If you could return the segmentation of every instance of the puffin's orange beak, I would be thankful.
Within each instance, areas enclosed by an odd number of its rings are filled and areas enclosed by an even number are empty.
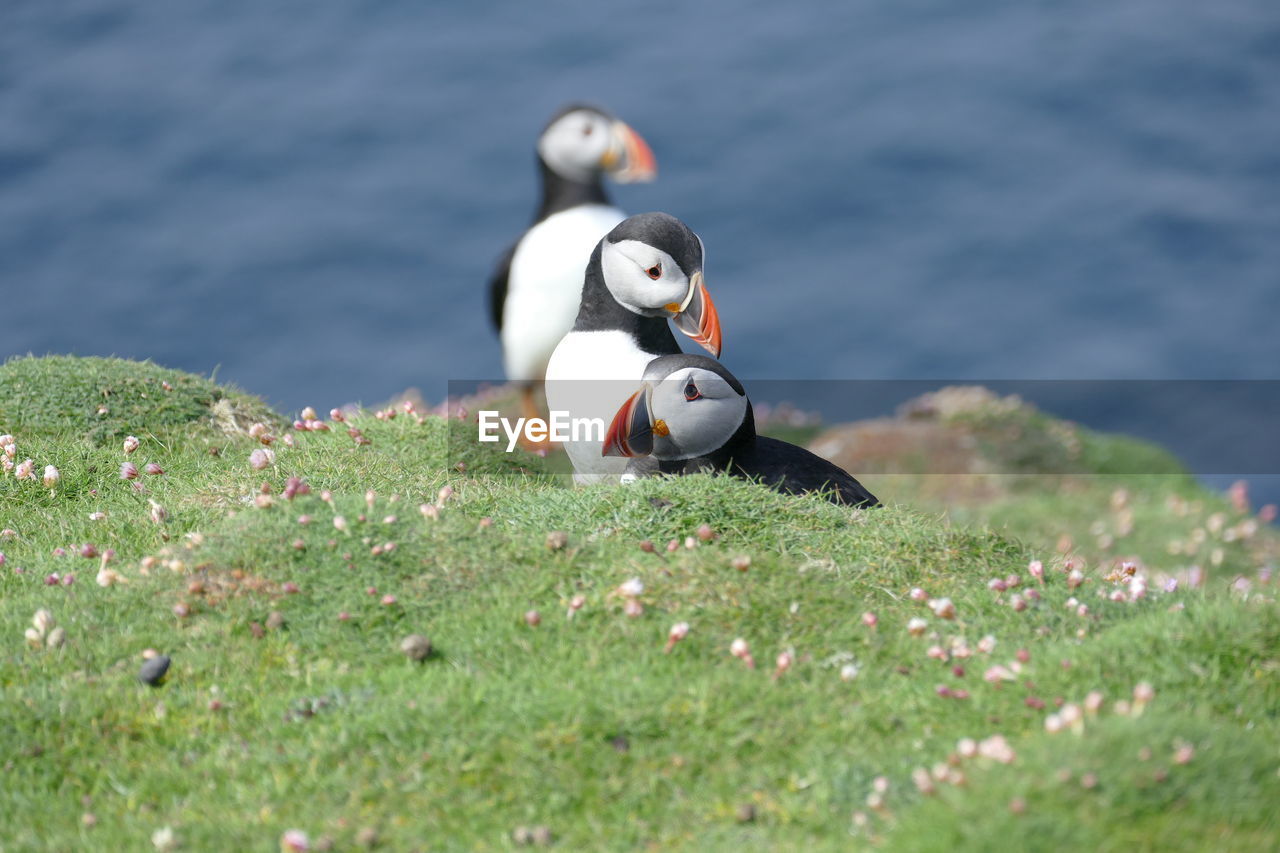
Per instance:
[[[648,402],[649,386],[646,384],[623,404],[615,415],[606,434],[601,456],[619,456],[628,457],[648,455],[653,449],[654,426],[651,420]]]
[[[624,122],[616,119],[611,127],[615,142],[600,164],[620,183],[645,182],[653,180],[657,173],[657,164],[653,152],[643,138]]]
[[[669,310],[673,310],[673,320],[678,329],[708,350],[714,357],[719,358],[722,348],[722,335],[717,311],[706,288],[702,272],[698,271],[691,277],[689,292],[683,305],[667,306]]]

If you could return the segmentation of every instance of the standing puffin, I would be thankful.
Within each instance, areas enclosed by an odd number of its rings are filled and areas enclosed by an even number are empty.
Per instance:
[[[625,123],[596,108],[577,104],[560,109],[542,132],[536,145],[543,198],[531,226],[501,257],[489,285],[491,317],[501,339],[506,377],[520,385],[525,417],[538,417],[535,389],[543,380],[551,353],[573,324],[579,308],[584,266],[598,240],[626,216],[610,204],[602,184],[606,173],[619,182],[650,181],[656,174],[656,161],[647,143]]]
[[[852,476],[839,467],[796,445],[756,434],[752,406],[741,383],[718,362],[705,356],[681,354],[655,358],[646,368],[642,387],[619,409],[610,426],[602,453],[609,456],[634,457],[652,455],[658,462],[656,473],[679,475],[719,470],[738,477],[756,480],[786,493],[823,492],[831,501],[859,507],[876,507],[880,502]],[[623,477],[641,476],[653,470],[629,467]]]
[[[548,408],[554,413],[564,412],[571,418],[596,418],[602,427],[643,377],[646,365],[656,357],[681,352],[666,320],[673,319],[677,328],[716,356],[721,352],[721,331],[717,312],[704,284],[702,240],[684,223],[666,213],[647,213],[627,218],[598,243],[586,268],[577,320],[553,352],[546,374]],[[575,480],[580,483],[616,481],[626,467],[626,460],[603,457],[601,437],[584,436],[564,443],[575,470]]]

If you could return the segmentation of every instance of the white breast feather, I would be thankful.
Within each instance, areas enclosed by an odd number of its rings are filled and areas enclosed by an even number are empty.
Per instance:
[[[639,388],[646,366],[656,356],[639,348],[631,335],[621,331],[578,331],[565,335],[552,356],[547,371],[546,395],[549,409],[568,413],[571,418],[601,418],[606,430],[618,408]],[[618,482],[629,460],[623,457],[605,457],[601,455],[602,443],[598,441],[566,442],[565,448],[575,468],[575,480],[580,483],[601,482]]]
[[[560,340],[572,327],[578,313],[585,270],[591,254],[599,240],[625,217],[622,211],[608,205],[582,205],[553,215],[531,228],[521,240],[513,256],[509,273],[501,336],[506,376],[512,381],[534,381],[543,378],[551,354]]]

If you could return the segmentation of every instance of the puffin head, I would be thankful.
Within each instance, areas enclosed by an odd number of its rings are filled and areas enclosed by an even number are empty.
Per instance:
[[[563,108],[551,119],[539,138],[537,145],[538,154],[548,168],[565,179],[581,183],[589,183],[606,173],[619,182],[651,181],[656,176],[657,168],[653,153],[645,141],[624,122],[595,107],[575,104]]]
[[[613,419],[605,438],[602,456],[641,456],[651,454],[660,460],[679,460],[708,455],[724,446],[740,428],[750,412],[750,404],[742,384],[717,361],[702,355],[679,354],[657,357],[647,366],[642,387],[625,402]]]
[[[655,212],[633,216],[620,223],[604,237],[600,245],[600,263],[602,279],[615,300],[629,310],[643,316],[672,318],[678,329],[718,357],[721,351],[721,333],[718,314],[706,288],[702,271],[704,251],[701,239],[679,219],[664,213]]]

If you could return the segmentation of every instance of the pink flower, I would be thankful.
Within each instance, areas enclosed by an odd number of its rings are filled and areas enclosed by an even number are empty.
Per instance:
[[[1016,755],[1003,735],[995,735],[980,742],[978,748],[979,754],[1001,763],[1008,764],[1014,761]]]
[[[910,590],[909,597],[913,602],[921,603],[927,600],[928,595],[922,588],[916,587]]]
[[[1148,703],[1154,699],[1155,695],[1154,687],[1146,682],[1141,682],[1133,689],[1133,709],[1135,713],[1140,714]]]
[[[161,475],[165,473],[161,466],[153,462],[147,464],[144,469],[145,473],[152,476]]]
[[[35,479],[34,468],[34,460],[30,459],[26,459],[16,467],[15,475],[18,480],[29,479]]]
[[[755,669],[755,663],[750,651],[749,645],[745,639],[739,637],[734,640],[730,647],[731,654],[741,660],[750,668]]]
[[[250,455],[249,460],[250,464],[254,470],[263,470],[273,463],[275,459],[274,452],[266,448],[260,448],[253,451]]]
[[[772,677],[776,680],[794,664],[794,655],[788,651],[784,651],[777,656],[776,661],[776,667]]]
[[[925,632],[927,628],[927,623],[924,619],[917,617],[910,619],[907,625],[908,632],[913,636],[922,636]]]
[[[863,625],[871,629],[875,629],[878,622],[878,618],[876,614],[868,611],[863,614],[861,618]]]
[[[329,413],[330,419],[335,422],[343,423],[347,420],[341,409],[337,408],[332,408]]]
[[[283,495],[286,500],[293,500],[296,496],[309,494],[310,487],[305,481],[298,477],[292,476],[287,479]]]
[[[996,664],[990,667],[984,674],[984,680],[992,684],[996,684],[1003,681],[1016,681],[1016,676],[1008,667]]]
[[[280,849],[286,853],[307,853],[310,849],[310,842],[306,833],[297,829],[289,829],[282,834],[280,841]]]
[[[642,595],[644,591],[644,583],[638,578],[632,578],[619,585],[617,592],[620,596],[633,598]]]
[[[678,642],[682,641],[689,633],[690,627],[687,622],[680,622],[673,625],[669,631],[668,640],[664,650],[665,653],[670,653]]]
[[[131,462],[123,462],[120,467],[120,479],[133,480],[139,476],[138,468]]]
[[[956,612],[954,605],[949,598],[932,599],[928,604],[936,617],[947,620],[955,620]]]
[[[529,627],[537,627],[541,622],[541,618],[540,613],[536,610],[531,609],[524,614],[524,620]]]
[[[1044,569],[1043,563],[1039,560],[1032,560],[1029,564],[1028,569],[1030,575],[1043,584]]]
[[[1245,513],[1249,511],[1248,485],[1246,481],[1241,480],[1233,482],[1227,491],[1234,510],[1239,513]]]

